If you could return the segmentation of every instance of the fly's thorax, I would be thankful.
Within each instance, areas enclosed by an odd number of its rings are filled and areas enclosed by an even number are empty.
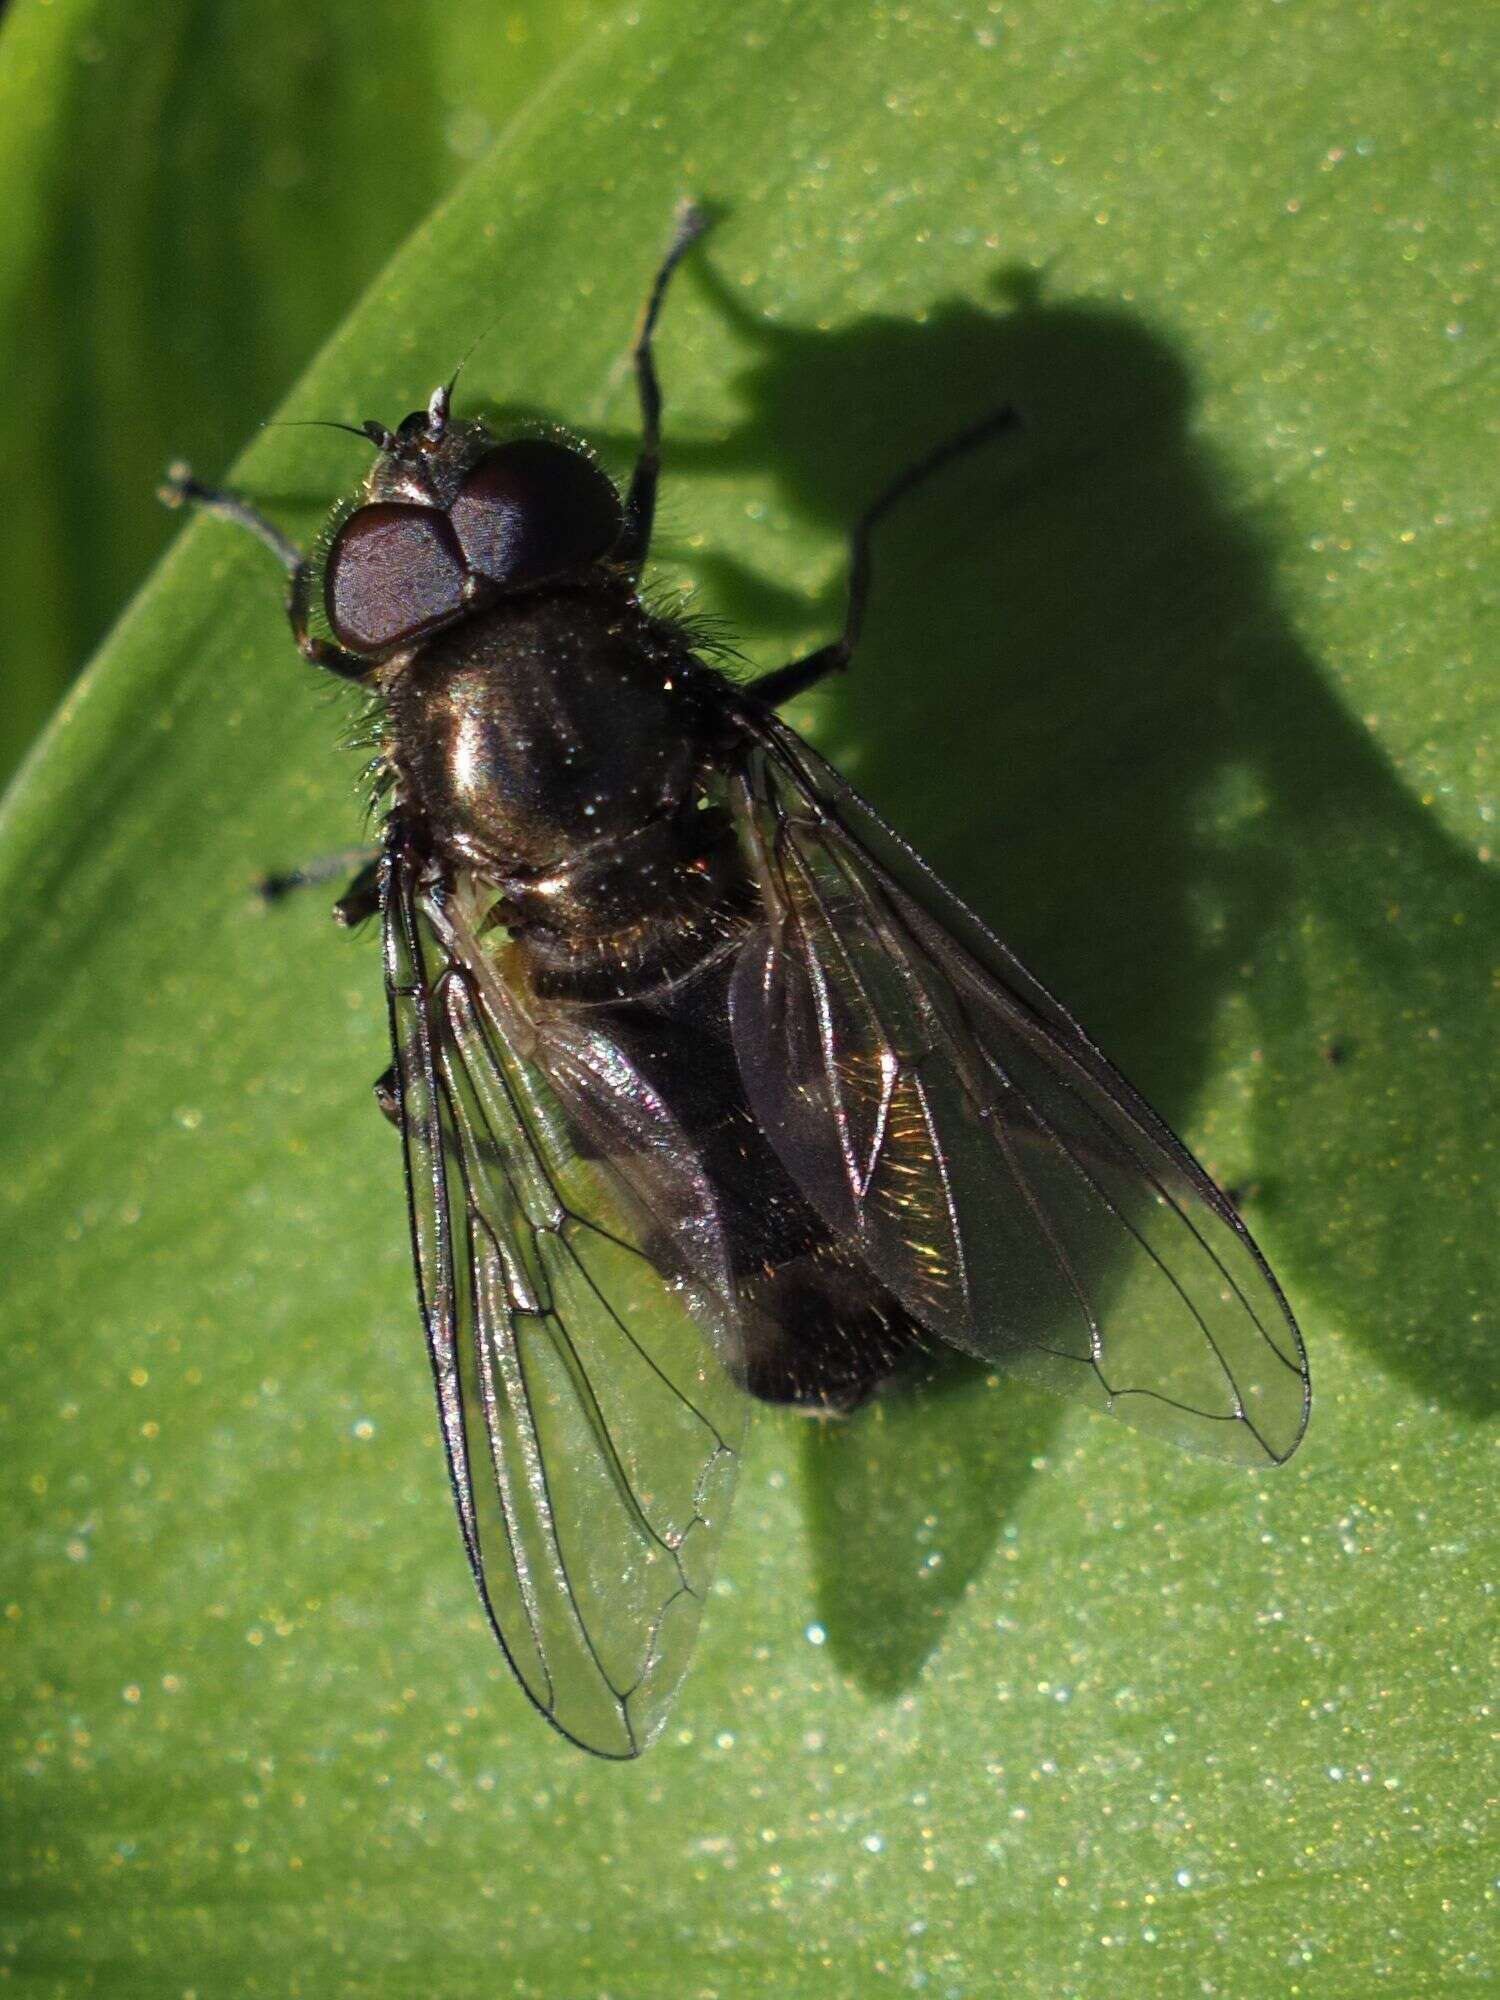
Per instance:
[[[543,592],[497,605],[439,634],[394,666],[383,688],[388,710],[388,754],[404,795],[425,823],[434,847],[454,862],[505,877],[570,870],[597,852],[680,816],[690,802],[705,756],[693,683],[704,672],[671,628],[649,618],[629,592],[606,585]]]
[[[504,918],[537,998],[560,1004],[643,997],[700,973],[740,947],[758,912],[757,888],[732,825],[723,813],[700,802],[672,820],[661,819],[627,839],[595,845],[569,864],[539,876],[507,881],[502,886]]]

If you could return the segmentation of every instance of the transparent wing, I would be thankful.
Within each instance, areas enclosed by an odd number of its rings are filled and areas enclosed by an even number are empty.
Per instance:
[[[1304,1432],[1310,1399],[1304,1345],[1277,1282],[1233,1207],[1190,1154],[1054,1000],[837,775],[773,715],[745,704],[744,719],[758,743],[736,785],[736,807],[761,880],[767,921],[744,948],[730,995],[736,1051],[752,1106],[788,1168],[831,1227],[857,1240],[871,1268],[923,1324],[955,1346],[1071,1394],[1188,1448],[1260,1465],[1287,1459]]]
[[[383,869],[385,957],[419,1292],[460,1528],[485,1608],[512,1668],[543,1715],[581,1747],[612,1758],[636,1756],[658,1733],[692,1647],[737,1469],[746,1402],[720,1361],[737,1338],[712,1195],[667,1108],[603,1035],[522,1017],[466,912],[467,883],[445,898],[420,886],[416,864],[393,839]]]

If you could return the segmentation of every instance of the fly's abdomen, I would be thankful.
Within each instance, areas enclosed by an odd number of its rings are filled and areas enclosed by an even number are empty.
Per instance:
[[[735,957],[723,951],[696,974],[652,995],[603,1009],[609,1033],[670,1108],[714,1190],[746,1339],[740,1369],[746,1389],[764,1400],[832,1411],[853,1409],[926,1343],[906,1308],[870,1275],[854,1247],[836,1237],[793,1180],[749,1107],[732,1042],[727,995]]]

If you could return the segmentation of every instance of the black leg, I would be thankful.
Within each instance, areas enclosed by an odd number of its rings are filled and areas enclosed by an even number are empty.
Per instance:
[[[347,928],[353,928],[378,914],[381,907],[381,872],[384,856],[380,853],[368,858],[360,868],[341,897],[334,904],[332,914],[338,923]]]
[[[158,489],[158,498],[169,508],[196,507],[246,529],[272,551],[289,573],[294,573],[303,563],[302,552],[292,541],[252,504],[231,492],[206,486],[196,478],[187,464],[179,460],[170,466],[163,484]]]
[[[196,506],[250,532],[274,553],[290,575],[288,614],[297,647],[307,661],[350,680],[362,681],[369,675],[370,663],[311,632],[309,625],[313,569],[299,548],[260,511],[237,494],[203,485],[181,461],[172,464],[158,494],[165,505],[174,508]]]
[[[750,684],[748,692],[771,707],[792,698],[831,672],[842,670],[850,664],[861,632],[870,588],[870,543],[872,531],[892,508],[925,481],[958,458],[1019,427],[1021,420],[1014,408],[1006,406],[951,437],[908,468],[878,495],[856,524],[851,535],[848,593],[844,628],[839,638],[801,659],[766,674]]]
[[[378,1108],[384,1117],[399,1130],[402,1122],[401,1117],[399,1083],[394,1062],[382,1074],[376,1081],[373,1088]]]
[[[653,337],[669,281],[681,259],[708,226],[708,217],[695,203],[685,201],[678,210],[672,240],[658,270],[641,316],[633,351],[642,426],[642,441],[625,506],[624,526],[615,555],[634,575],[642,568],[649,550],[660,466],[661,395],[652,352]]]
[[[349,928],[376,914],[379,908],[379,867],[381,856],[364,849],[351,849],[318,858],[299,868],[265,876],[257,885],[261,897],[268,903],[276,903],[303,889],[321,885],[355,870],[348,887],[333,908],[333,916],[340,923]]]

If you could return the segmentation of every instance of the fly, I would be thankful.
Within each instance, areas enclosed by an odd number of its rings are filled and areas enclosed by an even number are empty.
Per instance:
[[[451,413],[449,384],[396,428],[362,427],[377,453],[360,492],[310,559],[244,500],[173,468],[164,498],[203,507],[257,534],[288,569],[290,625],[304,658],[366,690],[377,718],[381,849],[335,907],[345,923],[380,916],[393,1061],[376,1094],[403,1141],[417,1288],[462,1539],[492,1628],[530,1700],[570,1740],[605,1757],[634,1757],[658,1735],[689,1658],[724,1525],[752,1398],[834,1416],[854,1409],[921,1354],[947,1346],[1065,1392],[1183,1445],[1254,1465],[1282,1463],[1301,1441],[1310,1402],[1304,1347],[1281,1290],[1231,1202],[1050,994],[775,711],[854,656],[869,590],[871,532],[892,505],[944,466],[1015,427],[1005,408],[940,446],[881,494],[853,530],[847,619],[837,640],[746,685],[727,678],[688,629],[641,601],[661,456],[653,334],[672,273],[705,224],[686,207],[652,286],[633,348],[643,444],[623,495],[580,441],[555,431],[504,437]]]

